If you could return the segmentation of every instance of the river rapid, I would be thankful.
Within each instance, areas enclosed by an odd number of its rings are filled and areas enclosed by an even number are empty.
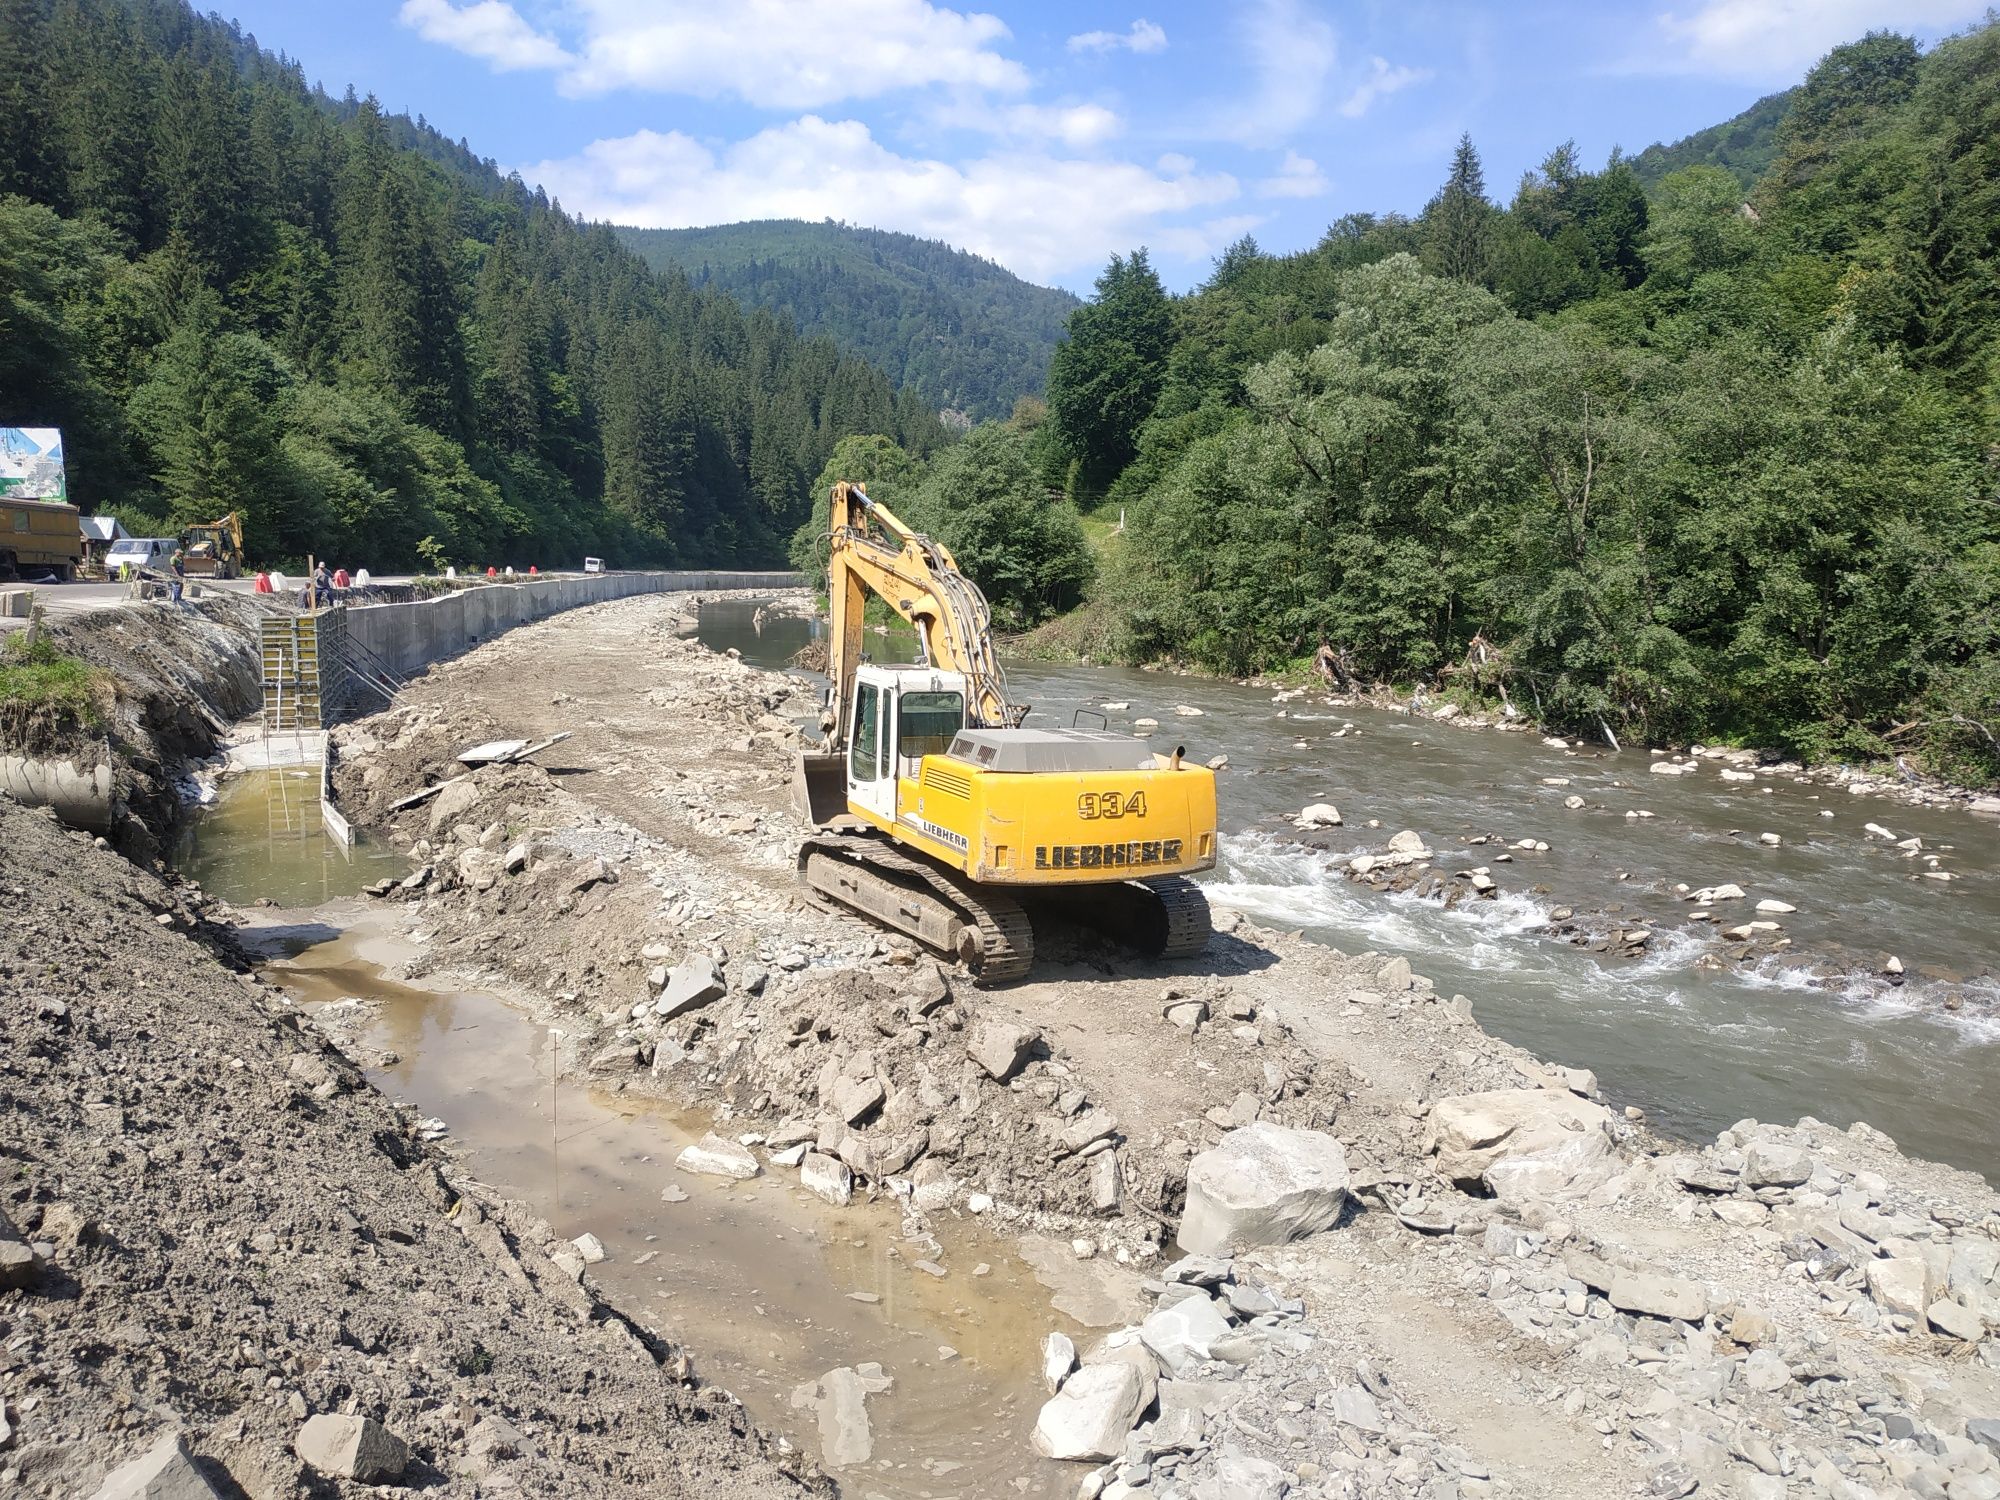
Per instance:
[[[1393,710],[1330,707],[1315,694],[1280,703],[1268,689],[1124,668],[1013,661],[1007,667],[1013,699],[1033,706],[1027,723],[1132,729],[1140,717],[1159,721],[1145,744],[1229,761],[1219,778],[1222,861],[1205,883],[1213,903],[1347,950],[1403,954],[1446,993],[1465,992],[1485,1028],[1554,1062],[1593,1069],[1613,1099],[1643,1106],[1658,1128],[1708,1136],[1741,1119],[1869,1121],[1909,1152],[2000,1177],[2000,819],[1916,807],[1777,777],[1725,782],[1713,761],[1686,778],[1651,774],[1646,750],[1555,749],[1538,734],[1472,730]],[[1487,865],[1501,893],[1448,910],[1436,900],[1376,893],[1341,873],[1345,852],[1376,848],[1403,827],[1421,832],[1447,870]],[[819,624],[733,599],[704,605],[699,638],[763,667],[785,668]],[[1548,935],[1549,912],[1562,906],[1656,929],[1649,953],[1639,960],[1596,954]],[[1744,968],[1720,933],[1767,897],[1798,908],[1777,918],[1794,947]],[[1326,800],[1345,818],[1322,852],[1286,840],[1290,814]],[[1674,885],[1740,884],[1747,899],[1717,906],[1726,924],[1692,924]],[[908,638],[871,636],[879,660],[908,660]],[[1880,973],[1893,954],[1908,974],[1899,986]],[[1931,856],[1954,880],[1922,878]],[[1547,843],[1546,853],[1509,847],[1524,838]],[[1896,847],[1916,836],[1921,853]]]

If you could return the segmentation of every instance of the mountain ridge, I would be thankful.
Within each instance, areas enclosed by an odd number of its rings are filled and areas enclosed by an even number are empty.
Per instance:
[[[900,387],[915,391],[938,409],[959,411],[975,420],[1006,415],[1020,396],[1041,393],[1050,356],[1079,300],[1067,291],[1035,285],[990,259],[937,240],[830,220],[768,219],[674,230],[613,226],[619,241],[658,271],[678,269],[693,283],[788,317],[803,336],[823,334],[887,371]]]

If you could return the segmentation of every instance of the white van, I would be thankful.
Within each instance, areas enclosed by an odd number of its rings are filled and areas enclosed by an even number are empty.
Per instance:
[[[177,544],[172,538],[121,538],[113,543],[106,556],[107,575],[114,580],[121,576],[121,570],[128,566],[135,570],[163,570],[167,568]]]
[[[583,571],[587,574],[601,574],[604,570],[604,564],[602,559],[595,557],[585,557],[583,564]]]

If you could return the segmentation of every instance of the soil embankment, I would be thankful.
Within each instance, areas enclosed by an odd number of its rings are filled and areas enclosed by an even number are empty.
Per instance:
[[[395,1440],[361,1447],[408,1456],[384,1463],[374,1479],[450,1495],[789,1495],[822,1487],[756,1434],[733,1400],[688,1386],[679,1352],[640,1332],[596,1297],[571,1248],[521,1207],[490,1200],[419,1139],[415,1122],[369,1086],[282,994],[221,960],[210,943],[227,942],[198,900],[39,814],[0,801],[0,1117],[0,1163],[0,1489],[40,1497],[90,1496],[113,1467],[148,1456],[206,1481],[170,1493],[265,1496],[360,1494],[337,1456],[306,1464],[312,1437],[367,1418]]]
[[[1711,1144],[1669,1142],[1602,1100],[1592,1076],[1542,1062],[1480,1030],[1476,997],[1443,996],[1407,965],[1234,922],[1199,962],[1145,965],[1054,928],[1031,983],[984,993],[867,926],[801,904],[790,868],[801,829],[786,804],[794,721],[812,708],[801,685],[707,652],[690,640],[693,603],[671,598],[619,603],[516,632],[431,675],[395,709],[342,731],[342,795],[362,822],[422,785],[457,775],[456,752],[488,738],[573,735],[539,765],[486,768],[388,824],[410,851],[411,875],[382,893],[425,951],[415,968],[496,987],[561,1028],[570,1072],[704,1110],[717,1122],[711,1166],[792,1174],[832,1204],[862,1192],[903,1205],[913,1275],[959,1275],[952,1226],[970,1217],[1023,1238],[1082,1319],[1122,1330],[1082,1357],[1139,1371],[1063,1385],[1067,1441],[1080,1408],[1114,1430],[1092,1493],[1570,1496],[1590,1492],[1990,1496],[1999,1492],[2000,1200],[1975,1177],[1903,1158],[1879,1130],[1741,1123]],[[1334,1228],[1291,1245],[1165,1272],[1190,1179],[1254,1123],[1338,1141],[1353,1195]]]

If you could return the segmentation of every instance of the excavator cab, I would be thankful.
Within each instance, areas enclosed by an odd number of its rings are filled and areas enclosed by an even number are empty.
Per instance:
[[[864,809],[892,824],[898,815],[898,784],[919,779],[924,756],[945,754],[967,724],[967,682],[964,674],[926,668],[865,665],[856,670],[853,710],[848,716],[846,740],[834,751],[801,757],[794,783],[794,807],[818,829],[858,824],[850,812]]]

